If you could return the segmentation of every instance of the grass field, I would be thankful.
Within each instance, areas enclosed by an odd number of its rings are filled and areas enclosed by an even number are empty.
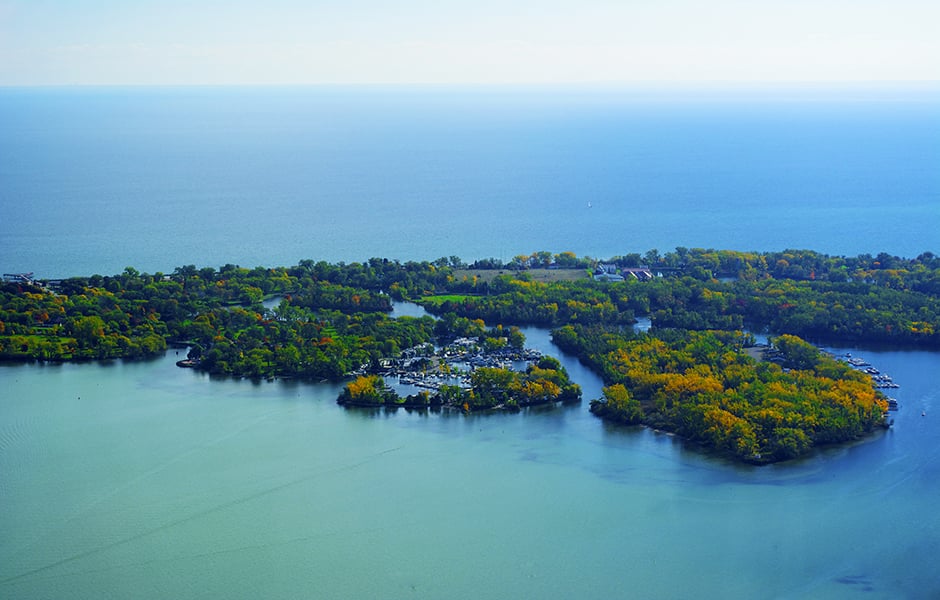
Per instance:
[[[480,269],[462,269],[454,271],[454,278],[459,281],[464,277],[472,278],[476,276],[479,280],[489,283],[499,275],[508,275],[514,278],[519,278],[520,273],[526,274],[531,281],[547,282],[564,281],[571,281],[588,278],[589,274],[586,269],[529,269],[521,272],[507,269],[490,269],[486,270]]]
[[[425,296],[420,299],[421,304],[428,304],[436,306],[448,301],[456,302],[460,302],[467,297],[467,295],[451,294],[447,295],[443,295]]]

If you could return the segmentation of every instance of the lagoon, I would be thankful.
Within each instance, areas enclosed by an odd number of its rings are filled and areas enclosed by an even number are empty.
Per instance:
[[[741,466],[700,454],[676,438],[640,428],[611,427],[590,415],[585,404],[507,414],[465,415],[346,410],[334,404],[339,385],[218,379],[174,365],[175,351],[153,361],[49,365],[0,365],[0,458],[2,518],[0,522],[0,590],[4,597],[224,597],[417,598],[588,597],[927,598],[940,592],[933,570],[940,530],[933,501],[940,492],[938,352],[855,350],[902,383],[894,428],[853,446],[828,449],[804,461],[760,467]],[[574,380],[585,386],[585,398],[595,397],[600,383],[578,364],[561,355]],[[531,346],[558,355],[544,331],[525,329]]]

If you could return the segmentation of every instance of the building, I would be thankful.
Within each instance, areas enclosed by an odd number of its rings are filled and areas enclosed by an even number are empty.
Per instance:
[[[624,278],[628,277],[642,281],[649,281],[653,279],[653,275],[648,266],[639,266],[641,267],[630,268],[626,268],[621,271]]]
[[[35,285],[36,283],[33,279],[34,273],[31,272],[27,273],[5,273],[2,275],[3,281],[11,283],[17,283]]]

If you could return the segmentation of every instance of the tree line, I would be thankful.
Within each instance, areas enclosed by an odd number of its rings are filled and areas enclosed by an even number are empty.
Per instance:
[[[525,269],[597,265],[600,261],[567,253],[536,252],[513,263],[519,270],[490,280],[455,276],[455,271],[468,266],[457,257],[405,263],[380,257],[350,264],[303,260],[293,267],[263,268],[182,266],[169,273],[142,274],[131,267],[116,275],[68,278],[45,288],[6,282],[0,288],[0,359],[61,360],[144,356],[164,351],[168,342],[197,341],[203,352],[219,346],[206,364],[239,374],[244,366],[251,374],[283,372],[293,361],[293,351],[274,346],[251,346],[249,334],[241,346],[231,328],[207,337],[213,322],[225,323],[233,317],[220,312],[238,307],[252,314],[256,326],[279,329],[262,338],[289,339],[331,331],[366,330],[361,346],[344,333],[344,347],[327,355],[348,357],[347,363],[374,356],[378,347],[403,348],[402,341],[371,331],[372,323],[345,322],[347,314],[389,312],[392,299],[421,300],[435,294],[459,294],[446,302],[425,304],[430,312],[493,323],[559,326],[569,323],[619,325],[630,323],[636,316],[649,315],[654,326],[700,330],[749,328],[798,335],[805,338],[940,347],[940,259],[928,251],[911,260],[882,254],[849,258],[795,250],[765,253],[680,248],[662,255],[657,251],[613,257],[605,262],[622,266],[646,265],[665,276],[648,281],[606,282],[587,280],[542,283],[525,280]],[[273,311],[262,308],[262,299],[282,295],[287,302]],[[469,266],[480,269],[506,267],[502,261],[487,258]],[[232,360],[236,352],[258,350],[253,361]],[[302,363],[322,363],[323,357],[311,351],[300,358]],[[308,369],[310,376],[337,371],[340,367]]]

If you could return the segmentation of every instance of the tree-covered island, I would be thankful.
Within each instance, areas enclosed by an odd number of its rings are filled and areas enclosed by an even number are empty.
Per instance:
[[[396,408],[400,406],[408,408],[456,408],[467,412],[485,410],[516,410],[527,407],[560,402],[578,402],[581,398],[580,387],[569,380],[567,373],[556,358],[544,356],[529,364],[523,372],[504,366],[483,366],[473,369],[463,384],[444,381],[430,384],[431,390],[425,390],[403,397],[390,388],[381,375],[362,375],[347,384],[338,399],[338,403],[345,406]]]
[[[0,359],[54,361],[145,357],[164,352],[169,344],[190,347],[187,365],[211,373],[255,378],[294,377],[317,381],[351,379],[340,402],[367,405],[453,406],[468,409],[510,408],[574,398],[576,386],[544,356],[522,372],[487,366],[466,374],[465,385],[442,384],[433,391],[404,398],[389,394],[379,373],[406,350],[427,345],[441,347],[464,337],[483,347],[520,344],[511,326],[529,324],[553,327],[555,341],[597,371],[605,381],[604,397],[592,403],[592,411],[607,420],[644,424],[670,431],[743,460],[765,463],[801,455],[820,445],[853,439],[884,423],[885,398],[873,390],[871,378],[825,356],[795,336],[816,341],[940,348],[940,259],[928,251],[912,260],[883,254],[843,257],[796,250],[766,253],[677,248],[675,252],[624,255],[601,261],[568,253],[519,255],[507,263],[492,258],[465,264],[455,256],[422,263],[375,258],[357,264],[304,261],[290,268],[180,267],[169,273],[141,273],[129,267],[121,274],[46,281],[11,273],[0,287]],[[778,333],[776,362],[747,356],[745,329]],[[437,318],[390,317],[393,299],[419,302]],[[652,322],[650,333],[636,335],[629,326],[640,315]]]
[[[888,400],[872,386],[871,377],[824,353],[796,336],[783,335],[773,340],[775,351],[761,351],[758,359],[741,350],[753,346],[753,340],[741,332],[666,330],[653,334],[610,333],[601,328],[568,325],[555,332],[556,344],[578,355],[601,373],[606,383],[602,398],[591,402],[591,412],[605,419],[626,424],[641,424],[676,433],[709,448],[755,464],[799,457],[818,445],[855,440],[887,424]]]

